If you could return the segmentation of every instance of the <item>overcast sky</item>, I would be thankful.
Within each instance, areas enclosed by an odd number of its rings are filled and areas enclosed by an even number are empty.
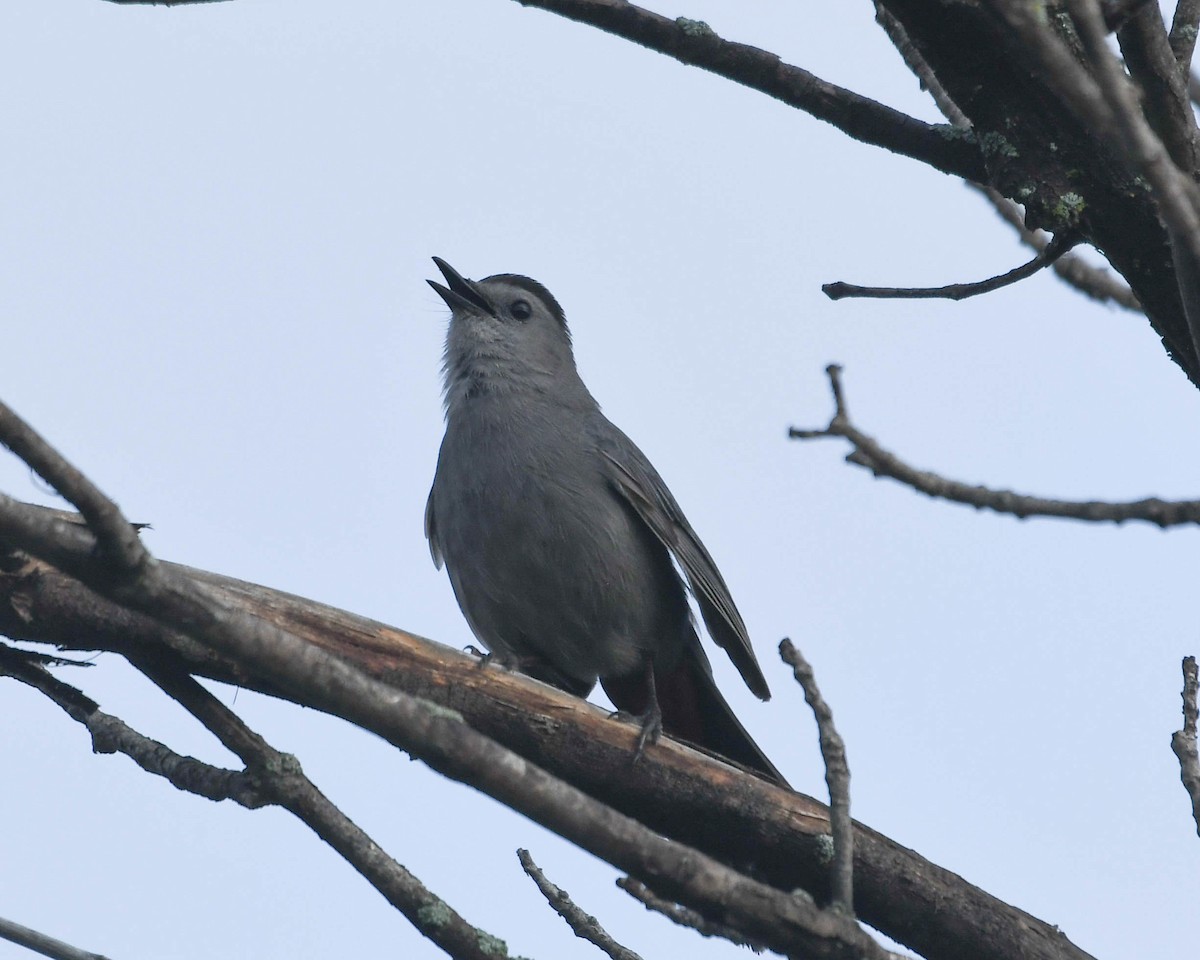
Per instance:
[[[758,94],[599,32],[505,0],[417,3],[248,0],[171,9],[115,6],[95,0],[39,0],[0,7],[3,102],[0,395],[141,522],[156,555],[315,598],[459,647],[472,641],[444,575],[431,566],[421,522],[442,428],[438,367],[448,310],[426,283],[436,253],[470,277],[518,271],[544,282],[566,308],[582,373],[607,412],[653,459],[723,569],[776,695],[762,705],[714,650],[719,681],[747,727],[799,790],[825,797],[814,725],[774,647],[790,635],[812,661],[848,746],[856,818],[1054,925],[1097,957],[1196,957],[1200,848],[1168,738],[1179,725],[1180,658],[1200,652],[1195,613],[1197,531],[1017,520],[932,501],[843,463],[844,445],[787,441],[788,425],[824,425],[831,407],[823,366],[842,361],[850,409],[862,427],[917,465],[965,480],[1065,498],[1197,497],[1199,399],[1142,318],[1091,304],[1047,275],[966,303],[827,301],[818,288],[829,280],[925,286],[992,276],[1029,257],[983,202],[957,181],[866,145]],[[116,959],[442,955],[289,814],[220,805],[178,792],[121,757],[93,756],[84,730],[35,693],[0,681],[0,914]],[[315,782],[393,855],[470,919],[531,958],[591,958],[520,871],[520,845],[618,938],[648,958],[738,956],[647,913],[614,887],[615,871],[347,724],[228,687],[215,689],[278,748],[296,753]],[[874,22],[871,3],[689,3],[658,11],[707,20],[722,36],[762,46],[824,77],[932,121],[937,117]],[[142,732],[217,764],[233,762],[205,732],[110,654],[65,677]],[[22,499],[55,502],[11,457],[0,461],[0,489]]]

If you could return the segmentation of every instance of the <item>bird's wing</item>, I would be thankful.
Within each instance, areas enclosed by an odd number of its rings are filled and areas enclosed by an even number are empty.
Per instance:
[[[692,528],[669,490],[652,466],[635,446],[622,435],[623,444],[602,443],[600,450],[614,488],[630,505],[638,516],[671,553],[684,572],[713,641],[726,651],[751,691],[764,701],[770,698],[769,688],[751,647],[746,628],[727,587],[712,558]]]
[[[430,552],[436,569],[440,570],[443,564],[442,551],[437,536],[434,513],[434,488],[431,488],[425,511],[424,526]]]

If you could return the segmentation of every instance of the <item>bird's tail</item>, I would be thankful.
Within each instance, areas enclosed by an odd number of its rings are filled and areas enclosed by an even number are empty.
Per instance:
[[[688,648],[670,672],[655,671],[655,686],[662,715],[663,731],[670,736],[746,768],[779,785],[788,786],[787,782],[743,727],[716,686],[707,658],[697,638]],[[628,713],[641,714],[647,707],[644,681],[621,678],[600,680],[604,689],[617,708]]]

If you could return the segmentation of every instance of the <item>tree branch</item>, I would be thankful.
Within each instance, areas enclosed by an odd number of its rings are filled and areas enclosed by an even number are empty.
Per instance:
[[[65,521],[55,512],[0,497],[0,572],[0,615],[0,630],[14,637],[74,649],[103,649],[143,656],[170,653],[182,657],[188,670],[328,712],[398,744],[408,726],[407,714],[390,705],[398,691],[438,704],[443,722],[436,730],[453,747],[460,727],[451,720],[460,714],[471,727],[653,830],[734,865],[753,865],[757,875],[781,890],[803,888],[827,896],[829,815],[825,804],[744,774],[666,737],[648,747],[642,763],[629,763],[636,733],[591,704],[510,671],[480,669],[473,658],[379,623],[263,587],[164,562],[159,565],[230,607],[301,638],[303,644],[283,671],[264,670],[247,659],[218,654],[145,616],[119,607],[61,571],[14,550],[11,530],[47,538],[63,566],[85,563],[95,556],[95,541],[83,526]],[[1088,960],[1087,954],[1067,941],[1057,929],[1003,902],[861,824],[855,824],[855,902],[861,919],[931,960],[954,960],[965,955],[981,960]],[[379,710],[371,708],[377,687],[354,689],[347,695],[326,680],[326,661],[348,663],[389,691]],[[678,902],[695,903],[639,868],[630,871]]]
[[[1144,313],[1142,306],[1127,284],[1117,279],[1108,270],[1090,265],[1075,253],[1065,253],[1050,265],[1059,277],[1084,295],[1101,303],[1110,303],[1138,313]],[[1002,195],[993,188],[967,182],[967,186],[984,195],[1002,219],[1014,228],[1023,243],[1039,252],[1044,251],[1053,240],[1044,230],[1030,230],[1026,225],[1019,205]]]
[[[1089,75],[1033,7],[1019,0],[987,0],[988,7],[1001,17],[1022,41],[1021,49],[1033,68],[1064,100],[1098,140],[1148,182],[1169,235],[1182,302],[1191,337],[1193,354],[1200,353],[1200,233],[1196,185],[1173,165],[1166,149],[1143,118],[1127,79],[1105,44],[1106,28],[1095,0],[1065,0],[1096,76]]]
[[[1165,146],[1175,166],[1194,178],[1198,163],[1197,125],[1188,97],[1185,75],[1180,69],[1169,42],[1158,3],[1145,3],[1118,29],[1117,36],[1126,66],[1131,76],[1141,90],[1141,107],[1151,127]]]
[[[304,773],[296,757],[278,751],[186,672],[150,659],[134,658],[130,662],[169,696],[179,703],[246,764],[246,771],[269,801],[289,811],[339,854],[421,933],[455,960],[495,960],[508,954],[505,942],[472,924],[379,847],[377,843],[325,796]]]
[[[900,288],[859,286],[843,282],[833,282],[822,285],[822,290],[832,301],[847,298],[906,299],[923,299],[944,298],[956,301],[983,294],[1014,284],[1035,274],[1052,264],[1078,242],[1078,237],[1064,235],[1056,237],[1030,261],[1000,275],[981,281],[966,283],[958,283],[932,288]]]
[[[971,134],[948,127],[927,124],[848,90],[826,82],[799,67],[783,63],[778,56],[752,46],[722,39],[705,23],[684,18],[671,19],[622,0],[517,0],[521,5],[539,8],[592,26],[759,91],[837,127],[852,138],[916,159],[941,171],[980,182],[988,182],[981,153]]]
[[[190,757],[179,755],[163,744],[133,730],[118,718],[100,710],[98,705],[79,690],[54,677],[44,666],[28,662],[20,652],[0,644],[0,675],[7,675],[39,691],[75,720],[85,726],[91,735],[94,752],[100,754],[120,753],[126,755],[145,771],[165,779],[178,789],[214,801],[231,800],[249,809],[260,808],[270,801],[260,793],[252,778],[241,772],[219,768]]]
[[[1200,671],[1195,657],[1184,657],[1182,664],[1184,681],[1182,693],[1184,722],[1183,727],[1172,735],[1171,745],[1180,765],[1181,779],[1191,801],[1193,816],[1200,836],[1200,757],[1197,746],[1198,694],[1200,687]]]
[[[806,953],[817,959],[884,958],[885,951],[853,921],[752,879],[707,856],[665,838],[530,763],[467,725],[461,717],[386,685],[341,658],[331,657],[291,632],[222,602],[218,595],[146,555],[133,574],[122,561],[122,575],[114,582],[108,557],[123,521],[116,507],[7,408],[0,403],[0,441],[11,447],[15,437],[33,451],[39,474],[59,490],[101,509],[101,516],[116,522],[102,524],[96,540],[100,555],[72,556],[57,536],[42,529],[9,498],[0,495],[0,537],[61,567],[89,586],[193,637],[257,674],[270,677],[286,690],[307,691],[316,683],[324,691],[323,698],[336,700],[355,724],[386,733],[387,739],[447,776],[474,786],[624,871],[644,878],[700,911],[725,918],[728,923],[782,952]]]
[[[807,703],[815,716],[830,798],[830,814],[832,843],[832,906],[852,916],[854,912],[853,887],[853,830],[850,815],[850,775],[844,743],[835,726],[831,709],[820,693],[812,667],[790,640],[785,638],[779,648],[782,659],[793,668],[794,677],[801,686]]]
[[[517,849],[518,857],[525,872],[534,882],[552,908],[558,913],[578,937],[592,943],[613,960],[643,960],[638,954],[620,944],[605,931],[596,918],[588,914],[575,904],[569,894],[548,879],[526,849]]]
[[[765,948],[761,943],[750,940],[725,925],[708,920],[695,911],[658,896],[641,882],[631,877],[621,877],[616,880],[617,886],[644,905],[649,910],[660,913],[678,925],[690,928],[707,938],[717,937],[728,940],[738,946],[747,947],[756,953],[761,953]]]
[[[224,2],[224,0],[106,0],[106,2],[121,5],[151,5],[174,6],[200,4],[205,3]]]
[[[971,129],[971,121],[953,100],[900,23],[889,10],[876,0],[876,19],[924,89],[928,91],[941,112],[957,128]],[[1058,277],[1085,295],[1101,302],[1110,302],[1140,313],[1144,313],[1139,302],[1127,285],[1113,278],[1108,271],[1094,267],[1070,252],[1065,252],[1050,264]],[[1027,227],[1019,206],[993,187],[966,180],[966,185],[982,194],[1002,218],[1016,230],[1022,242],[1040,254],[1046,250],[1052,239],[1044,230],[1032,230]]]
[[[55,960],[108,960],[104,956],[81,949],[29,928],[0,917],[0,938],[16,944]]]
[[[841,367],[834,364],[826,367],[835,401],[835,413],[828,426],[821,429],[789,428],[789,438],[804,440],[835,437],[849,440],[854,448],[845,460],[871,471],[877,477],[889,477],[931,497],[943,499],[1024,519],[1033,516],[1055,517],[1093,522],[1123,523],[1134,519],[1163,527],[1200,523],[1200,501],[1167,501],[1157,498],[1148,498],[1132,502],[1066,501],[1019,494],[951,480],[929,471],[918,470],[901,460],[851,422],[844,400],[841,382]]]
[[[1178,0],[1176,6],[1169,37],[1169,42],[1182,76],[1187,81],[1197,39],[1198,27],[1200,23],[1200,0]]]

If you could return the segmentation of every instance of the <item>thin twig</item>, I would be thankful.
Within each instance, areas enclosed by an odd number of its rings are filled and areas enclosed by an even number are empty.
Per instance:
[[[1130,502],[1067,501],[1031,496],[950,480],[932,472],[919,470],[905,463],[852,423],[842,396],[841,367],[835,364],[826,367],[835,401],[835,413],[828,426],[821,429],[789,429],[789,438],[804,440],[835,437],[849,440],[854,448],[845,460],[871,471],[877,477],[889,477],[931,497],[944,499],[1025,519],[1032,516],[1056,517],[1094,522],[1122,523],[1132,520],[1148,522],[1161,528],[1200,523],[1200,501],[1165,501],[1155,497]]]
[[[577,906],[567,892],[549,880],[525,848],[517,851],[518,857],[525,872],[533,881],[551,906],[563,919],[577,936],[593,944],[614,960],[643,960],[638,954],[620,944],[605,931],[597,919]]]
[[[647,909],[661,914],[678,925],[690,928],[707,938],[719,938],[727,940],[736,945],[746,947],[756,953],[762,953],[765,948],[762,944],[748,939],[736,931],[724,925],[708,920],[695,911],[667,899],[660,897],[639,881],[631,877],[619,877],[616,881],[617,886],[644,905]]]
[[[970,120],[952,99],[933,70],[913,43],[899,21],[881,2],[875,0],[876,20],[893,44],[910,70],[917,78],[922,88],[928,92],[943,115],[957,128],[967,130],[973,128]]]
[[[105,0],[108,2],[120,5],[151,5],[174,6],[188,5],[218,2],[225,2],[225,0]]]
[[[830,797],[830,816],[833,845],[831,906],[849,915],[854,915],[853,896],[853,826],[850,814],[850,774],[844,743],[835,726],[831,709],[820,693],[812,667],[790,640],[785,638],[779,645],[781,658],[793,668],[794,677],[802,687],[806,701],[814,713],[818,729],[820,750],[824,761],[826,781]]]
[[[380,893],[415,926],[420,933],[452,957],[491,960],[508,953],[502,940],[472,925],[403,866],[386,854],[371,838],[328,799],[303,772],[296,757],[276,750],[189,674],[154,662],[134,658],[131,662],[169,696],[179,703],[246,764],[247,771],[265,796],[297,817],[357,870]]]
[[[99,549],[104,551],[111,571],[118,579],[134,575],[149,559],[149,554],[139,539],[137,528],[126,520],[115,503],[107,497],[76,468],[5,404],[0,403],[0,442],[31,468],[56,491],[76,507],[96,536]]]
[[[19,945],[54,960],[108,960],[104,956],[78,948],[40,932],[0,917],[0,938]]]
[[[12,677],[39,691],[75,720],[85,726],[92,738],[93,751],[100,754],[121,753],[133,760],[144,771],[165,779],[178,789],[214,801],[231,800],[249,809],[260,808],[269,802],[245,773],[224,769],[175,752],[165,745],[134,730],[117,717],[101,711],[97,704],[76,688],[59,680],[41,665],[32,663],[20,656],[23,652],[0,644],[0,674]]]
[[[927,299],[942,298],[956,301],[991,292],[1016,283],[1033,275],[1052,264],[1078,242],[1078,236],[1059,235],[1031,260],[1003,274],[981,281],[966,283],[958,283],[932,288],[900,288],[860,286],[839,281],[822,285],[822,291],[832,300],[848,298],[907,299]]]
[[[1200,836],[1200,756],[1197,745],[1198,701],[1198,691],[1200,687],[1200,671],[1195,657],[1189,656],[1182,660],[1182,669],[1184,681],[1182,693],[1184,722],[1182,729],[1173,733],[1171,745],[1180,765],[1181,779],[1191,801],[1193,816]]]
[[[1101,303],[1110,303],[1144,315],[1143,307],[1128,285],[1115,278],[1110,271],[1090,264],[1075,253],[1066,253],[1051,265],[1057,276],[1086,296]],[[1031,230],[1026,226],[1020,206],[991,187],[985,187],[967,181],[966,185],[985,196],[1002,219],[1012,226],[1023,243],[1039,252],[1045,250],[1053,238],[1043,230]]]

